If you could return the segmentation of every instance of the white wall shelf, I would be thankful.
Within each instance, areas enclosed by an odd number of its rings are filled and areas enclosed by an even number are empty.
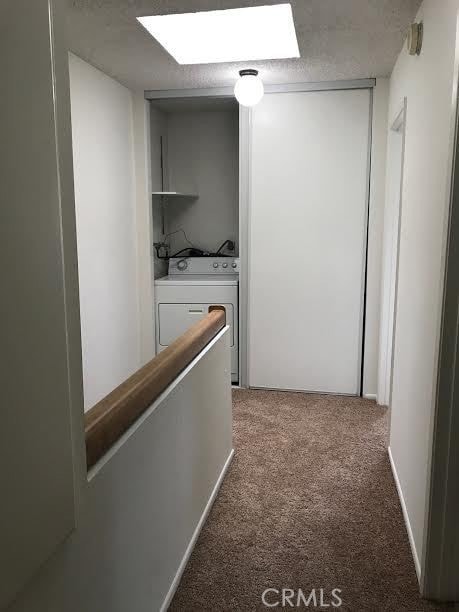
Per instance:
[[[200,197],[196,194],[191,194],[178,192],[168,191],[161,191],[157,192],[153,192],[152,195],[155,196],[163,197],[178,198],[196,198]]]

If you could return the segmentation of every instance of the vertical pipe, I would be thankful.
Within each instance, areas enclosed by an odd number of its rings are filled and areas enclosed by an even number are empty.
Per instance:
[[[160,139],[160,155],[161,177],[161,191],[164,192],[164,170],[163,147],[163,137],[161,134]],[[166,236],[165,235],[165,207],[164,196],[161,196],[161,227],[162,237]]]

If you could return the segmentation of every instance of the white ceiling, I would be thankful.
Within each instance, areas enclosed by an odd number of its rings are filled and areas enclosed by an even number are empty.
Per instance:
[[[198,88],[226,86],[234,83],[241,67],[256,67],[265,83],[310,82],[388,76],[402,47],[407,27],[415,16],[422,0],[291,0],[301,58],[289,60],[277,60],[232,64],[217,64],[181,66],[152,38],[136,20],[136,16],[273,4],[281,0],[68,0],[68,31],[70,50],[133,90]]]

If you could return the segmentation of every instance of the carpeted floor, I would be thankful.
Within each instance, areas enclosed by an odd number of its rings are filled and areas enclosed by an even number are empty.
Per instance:
[[[357,612],[391,612],[435,610],[444,609],[422,601],[418,595],[415,571],[387,453],[387,411],[376,406],[374,402],[363,399],[275,392],[235,390],[234,395],[234,459],[186,569],[170,608],[171,611],[245,611],[270,609],[262,604],[261,595],[266,588],[295,589],[294,605],[299,588],[308,597],[314,588],[320,610],[320,588],[324,589],[324,604],[331,604],[331,589],[341,589],[342,606],[336,609]],[[276,603],[276,592],[269,592],[267,603]],[[306,607],[300,599],[300,607]]]

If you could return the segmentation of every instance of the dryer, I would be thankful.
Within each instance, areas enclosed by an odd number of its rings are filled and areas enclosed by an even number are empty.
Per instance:
[[[203,256],[197,257],[170,258],[169,263],[168,275],[154,281],[156,336],[156,348],[158,353],[168,346],[191,326],[207,314],[209,306],[215,304],[223,305],[226,310],[226,317],[230,330],[231,358],[231,373],[233,382],[239,382],[239,313],[238,304],[239,260],[233,257]]]

